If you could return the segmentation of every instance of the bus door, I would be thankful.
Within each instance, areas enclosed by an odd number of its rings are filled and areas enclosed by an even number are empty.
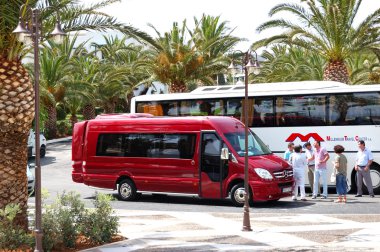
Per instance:
[[[200,168],[200,175],[199,173],[200,181],[200,196],[204,198],[223,198],[223,185],[228,173],[228,161],[221,160],[221,150],[223,146],[223,142],[215,132],[202,132],[201,135]]]

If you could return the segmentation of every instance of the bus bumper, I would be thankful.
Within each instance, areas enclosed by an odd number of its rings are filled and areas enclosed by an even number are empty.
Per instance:
[[[292,195],[293,187],[294,189],[293,181],[279,182],[269,182],[265,181],[259,182],[259,184],[256,180],[254,183],[250,181],[250,185],[253,192],[253,201],[266,201],[277,200],[281,198],[287,197]]]

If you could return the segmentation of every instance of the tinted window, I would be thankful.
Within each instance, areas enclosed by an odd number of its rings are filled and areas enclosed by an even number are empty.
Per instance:
[[[378,125],[380,122],[380,95],[377,91],[373,93],[342,94],[331,95],[329,102],[329,120],[331,125]]]
[[[248,126],[253,127],[268,127],[273,126],[274,122],[274,115],[273,100],[272,98],[260,97],[255,97],[254,100],[253,118],[252,123]]]
[[[96,153],[97,156],[123,156],[122,145],[122,140],[123,136],[119,134],[101,134],[98,139],[98,141]]]
[[[180,104],[180,115],[183,116],[189,116],[187,115],[196,116],[219,115],[223,115],[223,100],[213,100],[209,99],[205,100],[197,99],[199,100],[189,100],[181,101]]]
[[[312,96],[293,96],[277,97],[276,102],[276,113],[275,124],[278,126],[322,126],[326,125],[326,96],[320,96],[314,95]]]
[[[240,98],[232,98],[234,99],[230,99],[226,100],[226,115],[228,116],[232,116],[239,120],[243,119],[242,118],[242,99]]]
[[[101,134],[98,139],[96,156],[113,156],[136,157],[170,158],[190,159],[194,156],[196,135],[194,134]]]

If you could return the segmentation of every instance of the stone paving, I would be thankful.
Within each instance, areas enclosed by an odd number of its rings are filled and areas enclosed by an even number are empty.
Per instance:
[[[374,251],[380,251],[380,214],[362,215],[355,215],[295,214],[260,214],[250,213],[252,232],[241,232],[243,214],[231,213],[212,213],[145,211],[116,210],[120,218],[120,231],[128,240],[88,250],[96,252],[139,251],[251,251]]]

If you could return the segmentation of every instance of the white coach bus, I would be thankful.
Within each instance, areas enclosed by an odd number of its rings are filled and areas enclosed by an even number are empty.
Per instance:
[[[371,167],[371,176],[374,188],[376,194],[380,194],[380,85],[347,85],[339,82],[319,81],[306,81],[302,82],[271,83],[265,84],[249,84],[248,91],[249,99],[248,104],[249,126],[269,147],[275,153],[282,156],[287,146],[287,142],[293,142],[300,145],[308,141],[322,141],[322,146],[325,146],[330,154],[330,159],[328,163],[329,175],[332,171],[332,164],[330,160],[334,157],[333,147],[338,144],[345,146],[345,154],[348,159],[348,184],[356,191],[356,173],[353,169],[357,150],[357,142],[360,138],[365,141],[367,146],[373,153],[374,161]],[[148,113],[158,116],[222,115],[235,117],[244,122],[242,107],[244,106],[244,85],[225,85],[221,86],[208,86],[200,87],[189,93],[145,95],[134,97],[131,104],[131,113]]]

